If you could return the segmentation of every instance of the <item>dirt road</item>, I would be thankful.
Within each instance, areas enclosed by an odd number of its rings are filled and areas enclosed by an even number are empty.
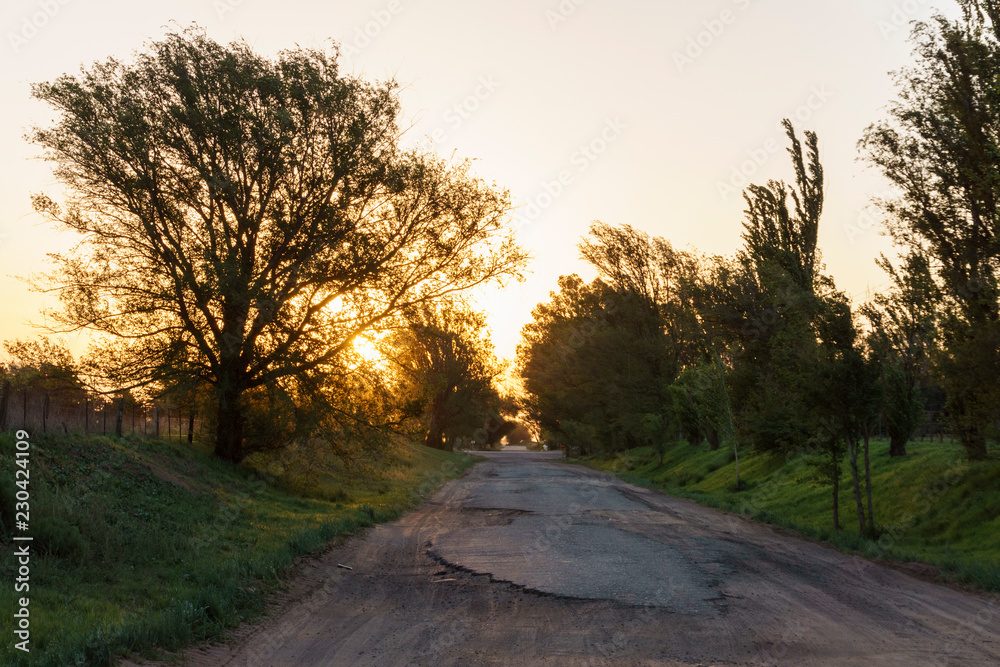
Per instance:
[[[1000,606],[987,598],[964,594],[775,531],[746,520],[624,484],[615,478],[527,453],[504,453],[474,467],[466,477],[448,484],[417,511],[392,524],[383,525],[305,564],[264,625],[240,630],[230,646],[201,647],[186,654],[187,665],[276,666],[389,665],[862,665],[921,667],[929,665],[1000,665]]]

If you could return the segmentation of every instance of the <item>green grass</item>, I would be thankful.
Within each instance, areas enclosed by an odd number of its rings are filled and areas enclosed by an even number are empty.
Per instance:
[[[154,657],[160,649],[175,650],[199,640],[219,637],[226,629],[262,615],[266,595],[276,588],[296,557],[322,550],[332,539],[399,516],[446,479],[457,476],[474,461],[471,457],[407,445],[377,475],[328,477],[313,496],[267,484],[257,471],[220,462],[204,451],[176,443],[69,436],[33,436],[30,463],[31,520],[29,534],[34,537],[29,594],[12,591],[16,568],[11,538],[14,515],[14,438],[0,433],[0,454],[5,462],[0,484],[3,499],[0,568],[5,584],[0,599],[7,628],[18,597],[30,597],[31,655],[13,648],[10,629],[0,651],[0,663],[7,665],[109,665],[126,653]]]
[[[1000,455],[994,450],[989,461],[969,462],[957,444],[919,441],[909,444],[907,457],[894,459],[888,456],[888,441],[872,442],[872,471],[877,540],[860,535],[849,470],[845,463],[839,506],[842,531],[832,530],[832,492],[802,456],[788,457],[741,451],[740,468],[743,491],[735,491],[736,467],[732,450],[708,451],[707,445],[695,448],[683,443],[666,450],[662,467],[651,448],[635,449],[612,458],[590,457],[579,461],[591,467],[616,474],[627,481],[728,511],[749,515],[759,520],[789,528],[811,538],[825,541],[845,551],[888,561],[929,563],[938,567],[943,579],[962,582],[987,591],[1000,591]]]

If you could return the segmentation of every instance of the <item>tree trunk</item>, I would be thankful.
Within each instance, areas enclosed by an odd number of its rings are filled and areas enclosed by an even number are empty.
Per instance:
[[[189,416],[188,427],[187,440],[189,444],[193,443],[193,432],[195,421],[195,412],[193,409]]]
[[[428,432],[425,441],[426,446],[437,449],[444,449],[442,430],[438,421],[432,417]]]
[[[737,491],[741,490],[740,465],[739,462],[738,453],[738,449],[734,446],[734,458],[735,462],[736,482],[736,489]]]
[[[863,535],[866,533],[866,525],[865,512],[861,494],[859,475],[857,446],[853,436],[847,439],[848,443],[849,459],[851,471],[854,497],[856,502],[860,534]]]
[[[11,384],[9,380],[5,380],[0,391],[0,431],[5,431],[7,427],[7,419],[10,393],[11,389]]]
[[[707,437],[710,447],[710,451],[719,451],[721,443],[719,430],[710,425],[707,428]]]
[[[868,525],[873,537],[875,532],[875,523],[873,509],[873,494],[871,478],[870,453],[870,441],[869,434],[866,429],[864,436],[864,453],[865,475],[868,515]]]
[[[233,463],[239,463],[245,456],[243,449],[243,417],[241,401],[242,393],[234,381],[220,383],[216,390],[218,401],[218,409],[216,439],[214,451],[215,456]]]
[[[834,466],[834,472],[832,480],[833,510],[833,522],[835,530],[840,530],[841,528],[839,521],[839,467],[835,461]]]
[[[119,398],[117,414],[115,431],[117,437],[121,438],[123,434],[124,399],[124,396]]]
[[[443,434],[444,426],[443,422],[444,402],[439,396],[432,401],[430,407],[428,433],[425,440],[426,446],[437,449],[444,449],[443,438]],[[484,443],[488,447],[488,442]]]
[[[988,455],[986,438],[982,431],[978,428],[964,428],[960,434],[960,439],[963,446],[969,459],[973,461],[979,461],[987,459]]]
[[[952,435],[956,436],[964,448],[967,456],[971,461],[985,460],[988,455],[985,428],[987,421],[981,397],[977,395],[969,388],[964,388],[962,394],[952,399],[951,412],[951,419]]]
[[[840,464],[836,441],[830,443],[832,464],[831,471],[832,492],[833,500],[833,522],[835,530],[840,530],[841,526],[839,520],[839,501],[840,479]]]
[[[890,457],[903,457],[907,455],[906,447],[907,439],[898,434],[892,434],[890,437],[890,446],[889,453]]]

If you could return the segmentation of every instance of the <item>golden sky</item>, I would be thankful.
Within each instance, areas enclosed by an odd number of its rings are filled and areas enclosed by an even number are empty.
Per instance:
[[[334,2],[239,0],[190,0],[151,2],[108,0],[7,0],[2,10],[0,148],[0,339],[29,336],[43,299],[13,277],[46,270],[46,253],[70,246],[74,239],[51,229],[31,211],[30,194],[41,191],[58,195],[48,164],[32,159],[38,151],[22,139],[28,126],[49,121],[52,112],[29,99],[29,83],[51,79],[108,56],[125,58],[172,23],[198,23],[220,42],[243,37],[264,55],[295,45],[322,46],[333,38],[342,44],[344,70],[373,79],[395,78],[401,83],[407,143],[431,142],[441,154],[475,158],[478,174],[509,189],[520,206],[516,214],[521,241],[535,256],[528,281],[479,295],[480,306],[489,313],[499,354],[510,357],[532,308],[555,287],[558,275],[576,272],[591,275],[577,257],[576,244],[592,220],[629,224],[707,253],[729,254],[739,247],[743,184],[792,177],[779,120],[789,116],[798,128],[818,131],[827,181],[827,204],[821,226],[820,244],[827,267],[840,288],[859,299],[886,281],[872,259],[889,248],[865,210],[870,197],[884,192],[884,183],[857,161],[856,141],[894,94],[889,72],[909,62],[908,21],[930,17],[933,4],[924,0],[731,0],[655,2],[651,0],[341,0]],[[933,5],[954,15],[953,3],[942,0]],[[70,338],[75,351],[82,351],[83,341]]]

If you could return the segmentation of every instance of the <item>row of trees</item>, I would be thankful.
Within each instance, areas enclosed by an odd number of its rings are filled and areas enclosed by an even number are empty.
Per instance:
[[[965,2],[966,20],[954,22],[941,17],[916,29],[918,65],[899,76],[900,95],[884,121],[870,126],[860,144],[864,156],[894,184],[899,196],[882,202],[888,230],[901,249],[899,261],[879,258],[892,287],[857,308],[824,272],[817,240],[824,199],[824,175],[816,135],[807,131],[803,142],[785,120],[794,180],[748,187],[741,248],[733,257],[705,257],[679,250],[632,227],[595,223],[578,248],[600,277],[588,284],[576,276],[563,277],[548,303],[539,304],[524,331],[517,361],[525,383],[524,411],[552,440],[579,445],[590,451],[613,451],[641,445],[662,448],[680,437],[717,448],[724,442],[782,454],[805,452],[831,487],[836,526],[842,465],[848,464],[861,531],[874,528],[869,441],[879,423],[889,432],[892,456],[904,456],[908,440],[924,419],[927,399],[944,393],[948,425],[971,459],[984,459],[1000,415],[1000,307],[997,279],[1000,266],[1000,97],[1000,4]]]
[[[168,34],[128,63],[113,59],[33,87],[33,95],[57,112],[54,124],[33,129],[29,137],[42,148],[67,196],[61,204],[42,194],[34,196],[35,209],[81,238],[72,252],[53,256],[55,266],[36,286],[57,294],[62,307],[48,314],[57,331],[91,330],[97,343],[80,364],[87,383],[101,388],[191,395],[211,414],[215,455],[236,463],[253,454],[309,443],[347,458],[385,442],[391,433],[424,427],[428,445],[441,446],[486,414],[493,416],[484,439],[494,438],[505,425],[494,380],[498,372],[481,317],[462,305],[461,295],[476,286],[519,278],[528,257],[512,237],[509,193],[472,176],[468,162],[452,162],[400,146],[399,106],[396,83],[373,84],[339,72],[336,51],[296,48],[266,60],[241,41],[224,47],[195,28]],[[367,337],[390,349],[388,367],[360,353],[359,343]]]

